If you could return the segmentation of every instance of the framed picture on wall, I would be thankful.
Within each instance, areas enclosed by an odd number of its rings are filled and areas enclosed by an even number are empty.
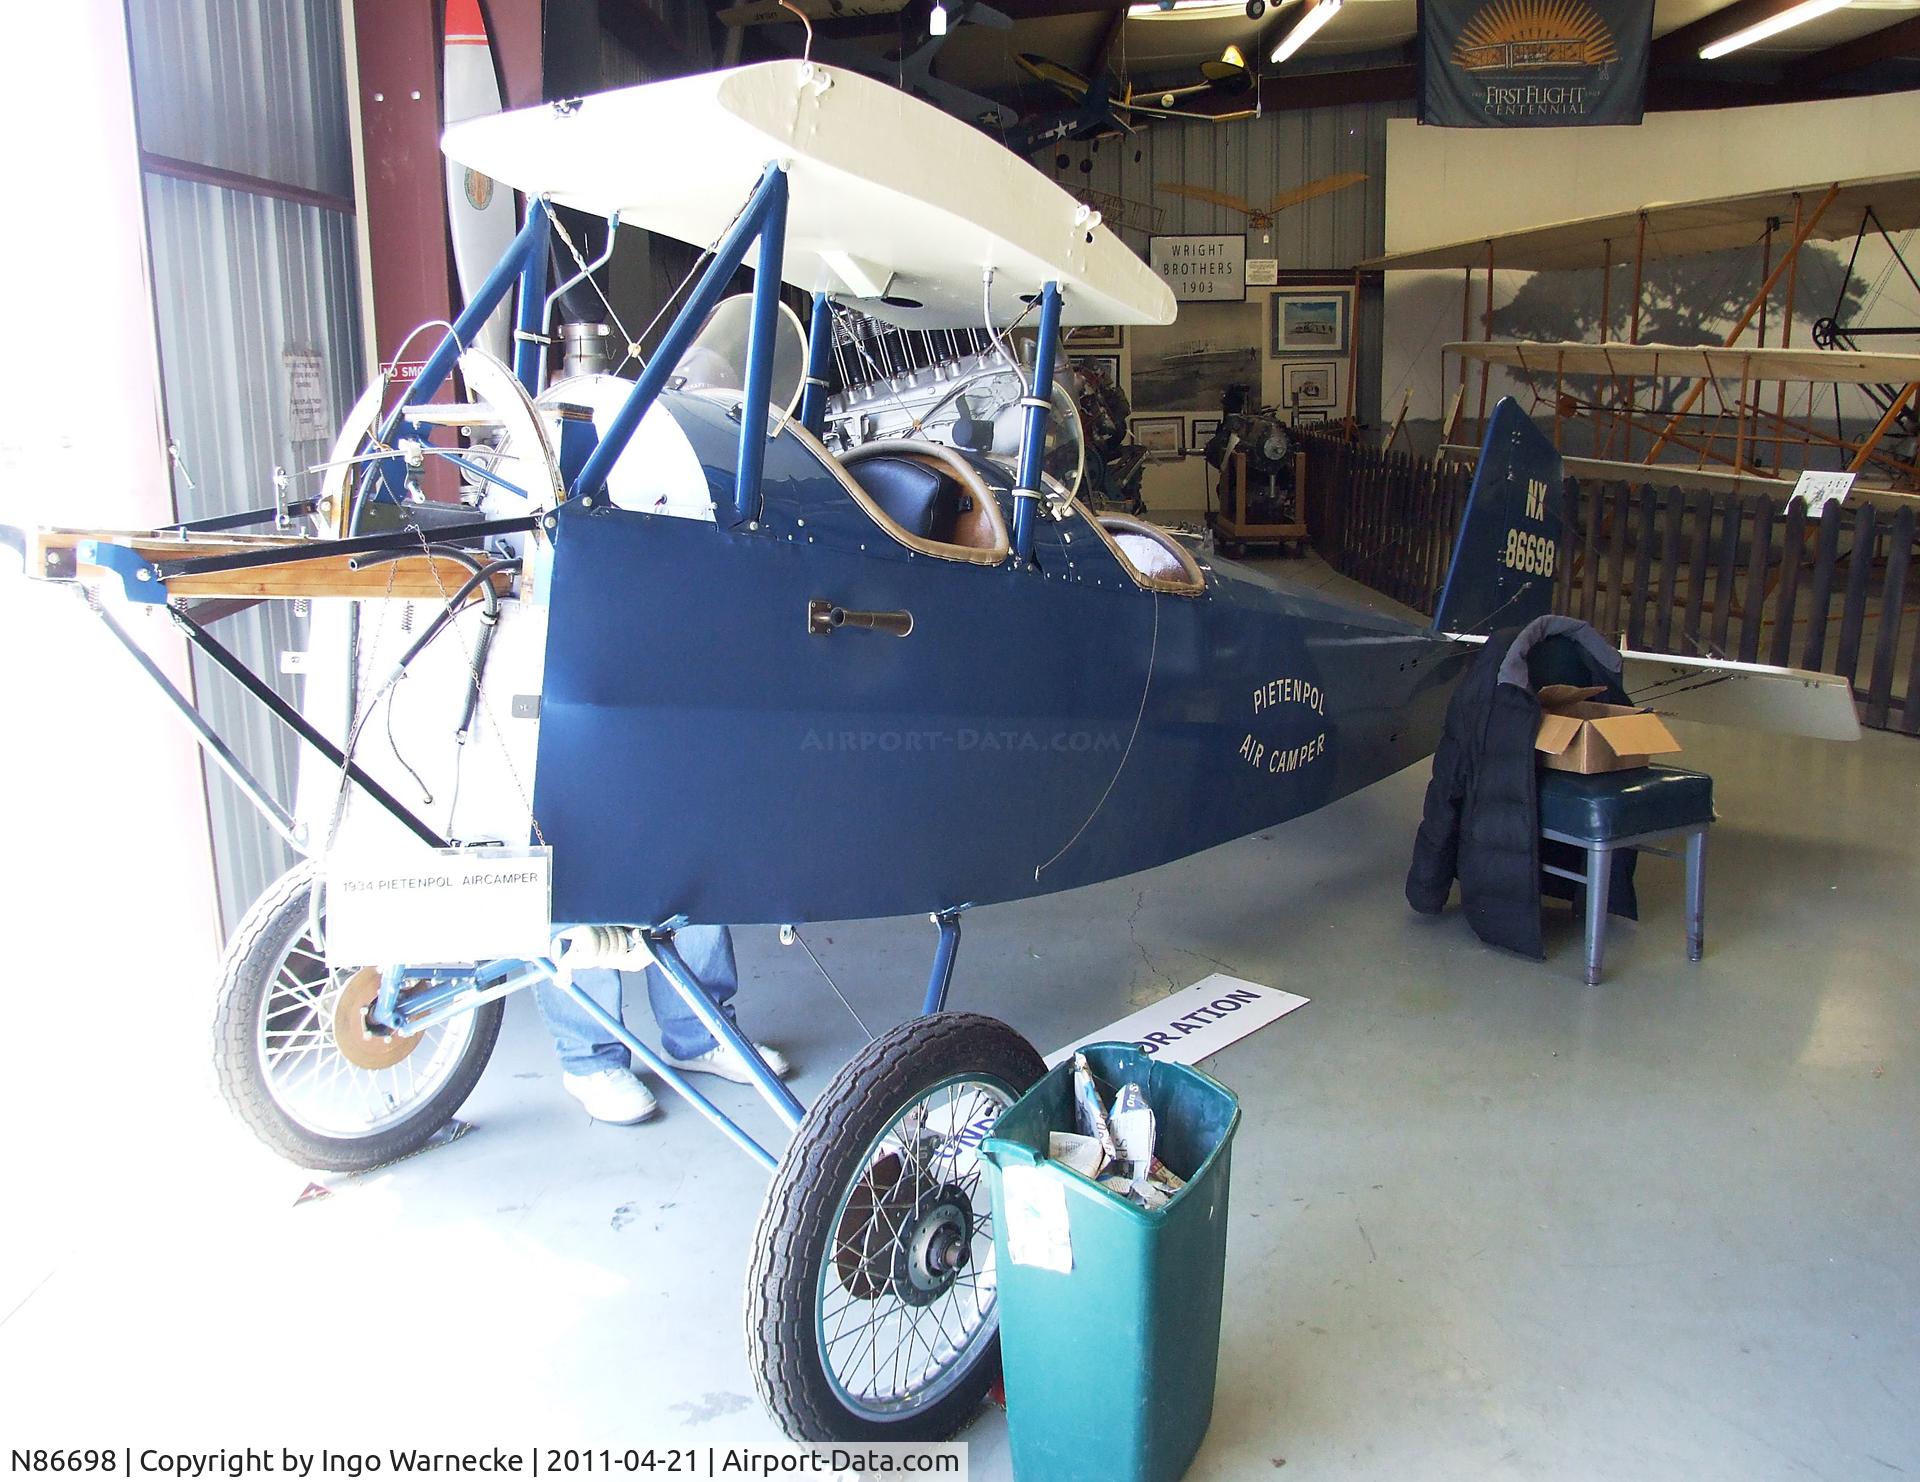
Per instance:
[[[1248,395],[1260,396],[1265,358],[1261,348],[1263,304],[1255,302],[1183,303],[1174,324],[1132,326],[1128,336],[1128,394],[1137,413],[1186,413],[1204,416],[1217,414],[1224,394],[1235,385],[1249,388]]]
[[[1182,458],[1186,449],[1186,419],[1179,415],[1135,416],[1130,423],[1133,436],[1153,462]]]
[[[1120,379],[1120,357],[1116,355],[1084,355],[1076,354],[1071,358],[1075,365],[1082,366],[1103,376],[1108,384],[1118,388]]]
[[[1292,425],[1296,428],[1306,428],[1326,425],[1328,421],[1328,414],[1325,410],[1309,411],[1302,410],[1295,413],[1292,418]]]
[[[1275,356],[1311,353],[1342,355],[1347,352],[1351,289],[1286,291],[1274,294],[1271,299],[1270,353]]]
[[[1289,409],[1330,408],[1336,404],[1336,363],[1329,361],[1290,361],[1282,366],[1282,406]]]
[[[1194,454],[1199,454],[1203,452],[1207,443],[1218,433],[1222,419],[1217,417],[1195,417],[1190,420],[1189,426],[1188,451]]]
[[[1091,325],[1087,326],[1063,326],[1060,332],[1064,350],[1071,355],[1084,350],[1107,349],[1120,349],[1123,345],[1123,330],[1121,326],[1107,325]]]

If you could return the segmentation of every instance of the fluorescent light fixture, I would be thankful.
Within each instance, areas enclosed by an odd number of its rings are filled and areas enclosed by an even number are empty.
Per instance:
[[[1803,0],[1803,2],[1755,24],[1713,42],[1699,50],[1700,60],[1712,60],[1765,39],[1846,6],[1850,0]]]
[[[948,31],[948,15],[945,5],[939,0],[935,0],[930,12],[929,21],[929,35],[934,36],[945,36]]]
[[[1269,61],[1274,64],[1282,63],[1299,50],[1341,9],[1342,0],[1319,0],[1312,10],[1303,15],[1275,47]]]
[[[1127,14],[1129,19],[1200,18],[1206,16],[1234,16],[1245,15],[1244,4],[1239,0],[1137,0],[1128,6]]]

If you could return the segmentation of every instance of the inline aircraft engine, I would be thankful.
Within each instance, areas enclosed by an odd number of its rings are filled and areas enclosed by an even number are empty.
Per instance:
[[[1012,348],[1023,357],[1018,367],[985,330],[902,330],[848,311],[836,314],[833,355],[836,386],[829,397],[824,442],[836,452],[882,439],[921,439],[993,459],[1011,471],[1017,465],[1024,415],[1022,403],[1031,374],[1032,339],[1019,340]],[[1078,493],[1084,462],[1083,438],[1078,408],[1066,363],[1062,357],[1056,365],[1043,469],[1067,489]]]

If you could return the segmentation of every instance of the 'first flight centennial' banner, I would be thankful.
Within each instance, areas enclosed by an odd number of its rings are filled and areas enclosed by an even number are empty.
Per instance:
[[[1538,127],[1639,124],[1644,113],[1654,0],[1420,0],[1421,70],[1421,121],[1451,127]]]

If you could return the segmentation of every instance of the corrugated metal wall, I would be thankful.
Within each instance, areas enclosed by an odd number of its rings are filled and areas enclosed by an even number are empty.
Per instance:
[[[1356,264],[1384,251],[1387,119],[1411,115],[1411,103],[1360,103],[1217,124],[1158,123],[1131,138],[1062,146],[1069,163],[1053,173],[1070,192],[1089,187],[1162,212],[1157,232],[1218,234],[1248,232],[1246,217],[1227,208],[1162,192],[1160,186],[1178,184],[1205,188],[1262,204],[1308,181],[1350,171],[1366,171],[1368,181],[1282,212],[1273,220],[1271,249],[1261,249],[1254,234],[1247,256],[1276,255],[1281,272],[1300,270],[1348,274]],[[1376,293],[1361,307],[1359,379],[1362,417],[1377,422],[1381,328]],[[1145,256],[1149,233],[1127,226],[1121,236]],[[1042,151],[1034,160],[1043,170],[1052,168],[1053,151]]]
[[[303,471],[325,455],[332,433],[295,439],[286,356],[316,355],[322,368],[324,425],[336,426],[362,380],[352,217],[344,213],[148,170],[145,181],[168,426],[193,487],[176,471],[174,488],[183,520],[271,504],[273,468],[284,467],[304,492],[313,482]],[[352,190],[339,0],[143,0],[129,9],[136,101],[144,151],[350,199]],[[290,853],[222,774],[212,770],[208,787],[221,906],[229,929],[263,888],[292,862]],[[230,679],[196,656],[195,679],[200,706],[258,776],[290,803],[298,744]],[[304,646],[304,623],[287,603],[268,603],[221,622],[214,631],[250,666],[294,699],[293,680],[277,674],[280,651]]]
[[[351,198],[352,183],[339,0],[135,0],[128,7],[141,147],[150,152]]]

